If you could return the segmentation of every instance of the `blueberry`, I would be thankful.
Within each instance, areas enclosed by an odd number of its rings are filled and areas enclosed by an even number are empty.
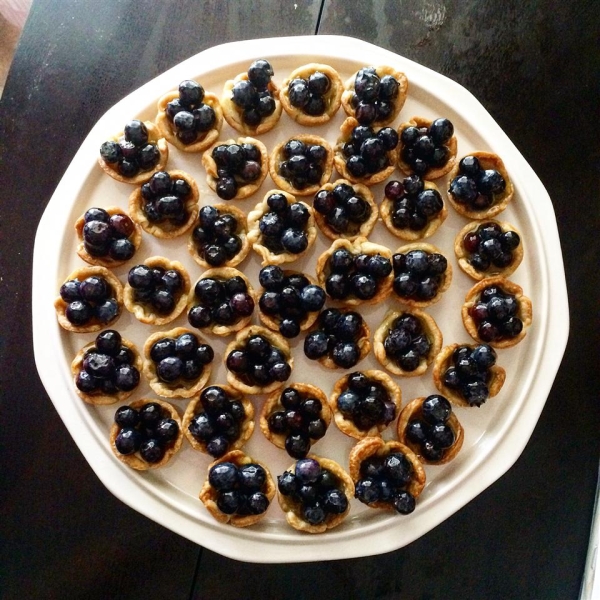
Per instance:
[[[269,375],[271,379],[276,381],[283,382],[287,380],[291,374],[291,369],[290,365],[286,362],[279,362],[270,367],[269,371]]]
[[[221,435],[211,438],[206,445],[206,449],[208,453],[215,458],[218,458],[222,456],[228,451],[230,443],[225,436]]]
[[[455,439],[455,435],[451,427],[444,423],[437,423],[431,427],[429,435],[429,440],[436,446],[442,449],[450,448],[454,443]]]
[[[164,315],[168,314],[174,310],[175,306],[175,299],[172,294],[168,290],[164,289],[159,289],[154,291],[152,295],[151,302],[154,309],[160,314]]]
[[[380,496],[379,488],[375,480],[370,478],[366,478],[358,481],[355,488],[355,497],[361,502],[365,504],[370,504],[378,501]]]
[[[383,143],[383,146],[386,151],[390,151],[397,147],[399,141],[399,137],[397,133],[392,127],[387,127],[380,130],[377,134],[378,139]]]
[[[235,84],[232,90],[232,100],[238,107],[243,108],[251,107],[257,103],[258,99],[258,94],[255,86],[251,81],[243,80]]]
[[[506,186],[506,182],[500,173],[497,170],[489,169],[481,173],[477,181],[477,187],[480,193],[488,195],[502,193]]]
[[[288,228],[283,233],[281,237],[281,242],[286,251],[295,254],[301,254],[308,246],[308,239],[306,234],[300,230],[292,228]]]
[[[285,449],[290,456],[297,459],[301,459],[305,458],[310,450],[310,440],[309,436],[303,433],[292,433],[285,438]]]
[[[154,464],[160,462],[163,458],[165,454],[165,449],[163,445],[157,440],[152,438],[142,442],[139,450],[141,455],[142,459],[149,463]]]
[[[462,388],[462,395],[470,406],[479,406],[485,402],[489,396],[489,391],[486,384],[484,382],[475,380],[467,382]]]
[[[234,373],[242,374],[247,372],[249,366],[249,362],[247,354],[243,350],[234,350],[227,355],[226,364],[227,368]]]
[[[125,140],[132,143],[136,146],[141,146],[147,143],[148,139],[148,132],[144,123],[138,120],[132,120],[127,122],[124,128],[124,134]]]
[[[326,298],[324,290],[319,286],[311,284],[302,289],[300,296],[303,309],[309,312],[315,312],[321,310],[325,302]]]
[[[279,325],[279,331],[284,337],[289,338],[293,338],[298,336],[301,330],[300,324],[296,320],[284,318],[281,321]]]
[[[309,102],[310,94],[308,87],[308,82],[303,79],[293,79],[288,86],[288,93],[291,105],[298,108],[302,108]]]
[[[471,358],[477,369],[482,370],[482,371],[490,368],[496,363],[496,352],[492,347],[486,344],[481,344],[474,348],[471,354]]]
[[[116,368],[114,382],[117,389],[121,391],[128,392],[134,389],[139,384],[140,378],[140,373],[133,365],[121,365]]]
[[[339,341],[348,342],[357,340],[361,331],[363,324],[363,319],[357,312],[348,312],[340,315],[336,322],[334,329],[334,334]]]
[[[102,144],[100,148],[100,154],[102,158],[105,162],[111,164],[117,164],[122,157],[122,152],[120,147],[118,143],[114,141],[107,141]]]
[[[323,505],[326,512],[335,515],[342,515],[348,508],[348,499],[342,490],[332,489],[325,494]]]
[[[325,421],[321,418],[316,418],[318,419],[314,419],[308,423],[307,431],[310,438],[316,440],[321,439],[325,435],[327,428]]]
[[[397,361],[402,370],[409,372],[415,371],[419,366],[421,362],[421,356],[414,349],[410,349],[397,356]]]
[[[377,291],[377,281],[370,275],[358,273],[352,276],[351,281],[352,290],[357,297],[362,300],[368,300],[374,297]]]
[[[355,117],[358,122],[362,125],[371,125],[377,118],[377,109],[375,104],[368,102],[360,101],[357,105],[355,109]]]
[[[280,492],[284,495],[290,495],[295,494],[298,488],[298,482],[296,477],[293,472],[285,471],[282,475],[278,476],[278,488]]]
[[[501,239],[501,243],[503,247],[507,250],[513,250],[517,248],[520,242],[520,236],[515,232],[510,230],[503,233]]]
[[[381,81],[376,73],[367,69],[360,69],[355,78],[354,87],[355,93],[361,100],[368,101],[374,101],[378,97]]]
[[[324,331],[318,330],[308,334],[305,339],[304,344],[304,352],[307,357],[312,360],[318,359],[326,355],[328,351],[328,336]]]
[[[220,414],[227,411],[229,406],[229,399],[225,391],[221,387],[213,385],[204,389],[200,396],[201,403],[205,411],[210,415],[215,417]]]
[[[424,401],[422,405],[422,411],[423,417],[427,423],[433,425],[435,424],[446,423],[452,412],[451,406],[447,399],[440,395],[429,395]]]
[[[409,514],[413,512],[416,504],[415,499],[408,491],[401,491],[395,496],[394,501],[394,506],[398,513],[403,514]]]
[[[301,485],[315,483],[318,479],[321,473],[321,468],[319,462],[313,459],[305,458],[297,461],[295,468],[295,475],[297,480]]]
[[[192,419],[188,428],[191,434],[200,442],[207,442],[215,435],[215,429],[213,424],[207,413],[200,413]]]
[[[343,299],[347,297],[350,291],[350,283],[346,275],[341,273],[333,273],[326,279],[326,291],[329,296],[334,299]]]
[[[335,363],[337,365],[343,368],[347,369],[351,368],[357,364],[360,358],[360,352],[355,342],[339,342],[334,346],[332,354],[332,359]]]
[[[338,397],[337,402],[337,406],[341,413],[347,416],[351,417],[355,412],[357,407],[360,400],[360,397],[356,391],[346,390]]]
[[[251,64],[247,72],[249,80],[259,89],[265,89],[270,81],[274,73],[272,66],[266,59],[258,59]]]
[[[167,382],[174,382],[182,375],[183,369],[183,363],[181,359],[176,357],[170,356],[160,361],[156,367],[156,371],[160,380]]]
[[[303,519],[307,522],[312,525],[318,525],[324,522],[327,516],[324,508],[321,503],[317,501],[314,504],[303,507]]]
[[[426,251],[420,250],[410,250],[406,255],[406,267],[411,273],[418,274],[422,274],[428,271],[429,263],[429,255]]]
[[[460,175],[455,177],[450,184],[449,193],[453,194],[458,202],[466,204],[472,204],[477,199],[478,195],[477,185],[473,179],[465,175]]]
[[[127,427],[121,429],[117,435],[115,441],[115,447],[120,454],[127,455],[133,454],[139,450],[142,442],[142,435],[135,429]]]
[[[411,340],[410,334],[404,329],[390,329],[386,337],[383,342],[383,346],[387,355],[392,357],[396,357],[406,350],[407,350]]]
[[[222,492],[218,495],[216,503],[220,511],[225,514],[236,514],[242,503],[242,499],[239,492],[236,490],[230,490]]]
[[[435,145],[438,146],[449,142],[454,132],[454,127],[450,120],[443,118],[438,118],[432,122],[429,128],[430,135]]]
[[[469,155],[463,158],[459,163],[459,172],[468,176],[473,177],[479,174],[481,167],[478,159],[474,156]]]

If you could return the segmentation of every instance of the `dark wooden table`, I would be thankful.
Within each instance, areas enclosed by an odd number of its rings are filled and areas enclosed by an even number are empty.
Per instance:
[[[597,10],[593,2],[441,0],[350,2],[344,0],[155,2],[149,1],[35,0],[0,105],[0,308],[2,315],[0,350],[1,427],[0,597],[7,599],[206,598],[313,598],[326,599],[577,598],[583,574],[599,459],[598,279],[600,217],[598,192],[600,65]],[[34,234],[42,212],[82,140],[99,117],[119,99],[173,65],[205,48],[231,40],[306,34],[340,34],[354,36],[381,45],[453,78],[472,92],[501,125],[543,181],[553,201],[562,242],[570,302],[571,334],[565,357],[540,420],[521,458],[505,476],[448,520],[408,547],[381,556],[347,561],[281,566],[238,563],[201,548],[127,508],[102,486],[67,433],[37,377],[32,354],[30,279]]]

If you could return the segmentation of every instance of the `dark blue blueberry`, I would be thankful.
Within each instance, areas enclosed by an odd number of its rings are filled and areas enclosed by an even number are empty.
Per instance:
[[[430,218],[436,216],[443,209],[443,202],[438,191],[430,188],[419,193],[416,200],[416,204],[417,210],[427,217]]]
[[[380,491],[378,486],[376,480],[370,478],[366,478],[358,481],[355,488],[355,497],[361,502],[365,504],[370,504],[376,502],[380,499]]]
[[[429,265],[429,255],[426,251],[420,250],[412,250],[406,253],[405,261],[406,269],[412,273],[417,274],[422,274],[428,271]]]
[[[296,432],[286,436],[285,443],[285,448],[287,452],[292,458],[299,459],[305,458],[310,450],[310,439],[308,435],[301,432]]]
[[[458,389],[461,384],[461,379],[455,367],[450,367],[445,371],[443,378],[444,385],[452,389]]]
[[[429,434],[429,440],[435,445],[442,449],[446,449],[451,447],[455,440],[455,434],[451,427],[444,423],[437,423],[431,427]]]
[[[163,458],[165,454],[165,448],[159,440],[151,438],[143,442],[142,443],[139,450],[142,459],[149,463],[154,464],[160,462]]]
[[[238,482],[238,469],[236,465],[230,462],[223,462],[214,466],[210,469],[208,479],[210,484],[218,491],[228,491],[234,489]]]
[[[225,391],[221,387],[213,385],[205,388],[200,396],[201,403],[205,411],[211,416],[216,416],[228,410],[229,406],[229,399]]]
[[[381,83],[381,80],[375,72],[368,69],[360,69],[355,77],[354,90],[359,99],[367,102],[376,100],[378,96]]]
[[[239,492],[235,490],[228,490],[218,494],[216,504],[220,511],[225,514],[235,514],[241,506],[242,500]]]
[[[303,288],[300,295],[302,306],[307,312],[315,312],[321,310],[325,302],[326,298],[325,292],[320,286],[310,284]]]
[[[290,377],[291,373],[291,369],[290,365],[286,362],[280,362],[276,363],[269,368],[269,378],[275,381],[284,382]]]
[[[95,378],[106,378],[111,377],[114,373],[114,369],[115,367],[113,358],[110,356],[93,350],[86,354],[83,360],[83,369]]]
[[[232,99],[235,104],[241,108],[246,108],[254,106],[258,100],[258,94],[255,86],[251,81],[243,80],[235,84],[232,90]]]
[[[506,250],[513,250],[517,248],[520,242],[520,236],[514,231],[510,230],[503,233],[501,239],[502,246]]]
[[[503,192],[506,186],[506,182],[500,173],[497,170],[489,169],[481,173],[477,181],[477,186],[480,193],[487,195],[498,194]]]
[[[194,417],[190,423],[189,428],[190,433],[199,441],[203,442],[207,442],[214,436],[215,428],[209,416],[205,413],[200,413]]]
[[[120,430],[115,439],[115,447],[120,454],[127,455],[131,455],[139,450],[142,442],[142,437],[139,431],[133,428],[125,427]]]
[[[429,427],[422,421],[416,419],[412,419],[408,424],[406,430],[406,435],[409,441],[418,444],[424,443],[428,436],[429,432]]]
[[[477,176],[481,170],[481,167],[478,159],[474,156],[469,155],[463,158],[459,163],[459,173],[473,177]]]
[[[409,514],[413,512],[416,504],[415,499],[408,491],[401,491],[395,496],[394,501],[394,506],[398,513],[403,514]]]
[[[326,280],[326,291],[329,296],[334,299],[343,299],[347,297],[350,292],[350,283],[346,275],[342,273],[337,273],[333,272]]]
[[[388,479],[399,486],[404,486],[410,482],[413,469],[412,465],[403,453],[391,453],[383,460],[383,467]]]
[[[523,322],[517,317],[512,316],[502,323],[500,327],[502,335],[510,338],[515,337],[520,334],[523,328]]]
[[[361,155],[353,155],[348,158],[346,163],[346,167],[348,171],[352,176],[356,178],[360,178],[364,176],[367,172],[365,161]]]
[[[462,395],[470,406],[480,406],[486,401],[489,396],[489,391],[487,386],[484,382],[475,380],[476,381],[469,381],[462,386]]]
[[[482,370],[482,371],[491,368],[495,364],[497,355],[494,349],[490,346],[486,344],[480,344],[471,351],[471,358],[477,369]]]
[[[303,506],[303,519],[307,522],[312,525],[318,525],[324,522],[327,516],[324,507],[321,503],[317,501],[313,504],[308,506]]]
[[[452,412],[451,406],[449,402],[445,397],[436,394],[428,396],[423,402],[422,407],[422,411],[423,417],[427,423],[433,425],[435,424],[446,423]]]
[[[438,146],[449,142],[454,132],[454,128],[452,122],[446,118],[438,118],[433,121],[429,128],[429,133],[435,145]]]
[[[460,175],[455,177],[450,184],[449,193],[453,194],[457,201],[457,202],[467,204],[472,204],[477,198],[479,194],[475,180],[468,176],[464,175]]]
[[[348,509],[348,499],[344,493],[344,492],[338,489],[331,489],[326,492],[323,505],[326,512],[330,514],[342,514]]]
[[[219,435],[209,440],[206,445],[206,449],[208,453],[215,458],[218,458],[222,456],[228,451],[230,442],[224,435]]]
[[[102,158],[105,162],[111,164],[117,164],[122,157],[122,152],[120,147],[118,143],[114,141],[107,141],[102,144],[100,148],[100,154]]]
[[[124,134],[125,140],[132,143],[136,146],[141,146],[146,144],[148,140],[148,132],[144,123],[139,120],[132,120],[127,122],[124,128]]]
[[[395,328],[390,330],[384,341],[384,348],[388,356],[395,357],[399,355],[406,350],[407,350],[411,342],[411,335],[403,328]]]
[[[281,242],[285,250],[293,254],[298,254],[304,251],[308,246],[308,239],[306,234],[304,231],[290,227],[283,232],[281,236]]]
[[[341,314],[337,320],[333,329],[334,334],[337,339],[343,342],[347,342],[356,341],[358,338],[363,326],[363,320],[359,313],[353,312],[347,312]]]
[[[169,314],[175,307],[176,302],[172,293],[165,289],[156,289],[152,295],[151,302],[153,307],[157,313],[164,315]]]
[[[426,277],[418,283],[416,295],[419,299],[426,300],[431,300],[437,295],[439,287],[439,279],[436,277]]]
[[[184,365],[181,359],[173,356],[169,356],[160,361],[156,367],[156,371],[159,378],[160,379],[165,382],[175,382],[182,374]]]
[[[306,458],[297,461],[295,468],[295,474],[297,481],[302,485],[316,483],[321,473],[321,468],[319,463],[314,459]]]
[[[251,64],[247,72],[249,80],[259,89],[262,90],[266,88],[274,74],[271,64],[266,59],[258,59]]]
[[[324,331],[318,330],[308,334],[305,339],[304,344],[304,352],[307,357],[312,360],[316,360],[326,355],[328,351],[328,336]]]
[[[342,368],[348,369],[351,368],[357,364],[360,358],[360,352],[358,346],[353,342],[339,342],[334,347],[332,353],[332,359],[334,363]]]
[[[91,374],[84,370],[81,370],[77,375],[75,381],[76,386],[81,392],[90,394],[97,391],[98,386],[102,381],[92,376]]]
[[[263,486],[266,480],[266,473],[263,467],[257,464],[251,463],[252,464],[247,464],[239,468],[238,481],[239,479],[239,485],[247,491],[251,491],[251,492],[260,490]]]
[[[310,92],[308,88],[308,82],[303,79],[293,79],[288,86],[288,94],[291,105],[298,108],[303,108],[308,103],[310,96]]]
[[[318,419],[314,419],[308,423],[307,431],[310,438],[315,440],[320,439],[325,435],[327,428],[325,421],[321,418],[316,418]]]
[[[285,471],[282,475],[278,476],[278,488],[280,492],[284,495],[292,495],[296,493],[298,488],[298,482],[296,477],[293,472]]]
[[[337,406],[341,413],[347,416],[352,416],[356,411],[360,400],[360,396],[354,391],[350,390],[346,390],[338,397],[337,402]]]
[[[153,280],[152,269],[145,265],[138,265],[129,270],[128,276],[128,282],[131,287],[135,289],[145,289],[153,287]]]
[[[398,355],[396,359],[399,365],[404,371],[411,372],[416,370],[419,366],[421,361],[421,356],[414,349],[410,349],[399,355]]]
[[[374,297],[377,291],[377,283],[374,277],[370,275],[362,273],[357,273],[351,277],[351,284],[352,290],[356,297],[362,300],[368,300]]]
[[[179,426],[175,420],[171,418],[165,418],[158,422],[155,431],[156,438],[162,443],[167,444],[174,441],[177,437],[179,433]]]
[[[140,374],[137,368],[131,365],[121,365],[116,368],[114,382],[118,390],[128,392],[134,389],[139,384],[140,378]]]

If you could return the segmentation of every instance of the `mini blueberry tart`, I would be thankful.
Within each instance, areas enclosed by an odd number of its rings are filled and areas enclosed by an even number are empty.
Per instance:
[[[162,96],[158,102],[155,122],[166,140],[182,151],[190,153],[200,152],[211,146],[218,138],[223,122],[223,114],[218,97],[210,93],[206,93],[202,85],[192,80],[185,80],[180,83],[177,91],[172,91]]]
[[[152,390],[161,397],[172,398],[190,398],[199,392],[206,384],[210,377],[214,353],[213,349],[194,333],[182,327],[178,327],[169,331],[153,333],[144,343],[144,374]]]
[[[365,237],[360,237],[352,242],[345,239],[336,240],[329,249],[319,257],[316,268],[318,281],[332,299],[340,301],[346,306],[357,306],[361,304],[375,304],[384,300],[391,291],[393,278],[392,274],[391,253],[388,248],[369,242]]]
[[[400,142],[398,165],[401,171],[408,175],[417,174],[427,180],[435,180],[441,178],[452,170],[456,163],[457,143],[452,122],[446,118],[438,118],[433,120],[415,116],[405,123],[401,124],[398,130]]]
[[[285,514],[287,523],[299,531],[310,533],[323,533],[341,524],[350,511],[350,501],[354,494],[354,486],[351,478],[339,464],[332,460],[312,455],[299,460],[281,475],[278,478],[278,501]]]
[[[193,259],[201,266],[205,268],[216,267],[235,267],[246,258],[250,250],[250,246],[247,236],[246,214],[232,204],[220,204],[203,206],[199,211],[198,219],[194,225],[188,244],[188,249]]]
[[[489,221],[475,221],[467,224],[455,238],[454,249],[460,268],[471,277],[479,281],[487,277],[494,276],[508,277],[517,269],[521,262],[524,254],[521,235],[510,223],[491,220]]]
[[[284,337],[263,327],[254,325],[247,327],[237,333],[235,340],[228,345],[225,353],[228,383],[237,390],[247,394],[268,394],[282,387],[285,382],[290,377],[293,365],[293,359],[288,342]]]
[[[394,254],[392,260],[394,273],[393,288],[396,297],[403,303],[410,307],[423,308],[438,302],[450,285],[452,278],[452,268],[445,257],[438,248],[422,241],[400,247]]]
[[[229,80],[225,83],[221,102],[224,117],[230,126],[244,135],[261,135],[271,130],[277,123],[281,115],[282,107],[279,98],[279,89],[272,80],[274,74],[273,69],[269,62],[262,58],[253,62],[246,73],[242,73],[236,76],[234,80]]]
[[[285,450],[293,458],[298,459],[305,458],[311,450],[311,446],[319,440],[324,437],[331,421],[331,413],[325,393],[319,388],[310,384],[294,383],[282,391],[277,390],[268,397],[263,406],[260,419],[260,426],[265,437],[277,447]]]
[[[306,254],[317,238],[317,230],[314,220],[313,209],[306,203],[298,200],[290,193],[280,190],[270,190],[248,215],[248,241],[253,248],[263,259],[262,264],[281,264],[294,261]]]
[[[376,358],[385,369],[395,375],[407,377],[419,376],[425,373],[442,347],[442,334],[434,319],[429,315],[417,309],[403,311],[395,310],[389,310],[381,324],[376,330],[374,336],[374,353]]]
[[[383,223],[393,235],[407,241],[415,241],[427,238],[435,233],[448,216],[448,210],[436,185],[432,182],[423,180],[419,175],[413,174],[400,181],[396,180],[389,182],[385,187],[383,200],[380,207],[380,212]]]
[[[360,439],[371,436],[379,436],[397,416],[400,411],[402,396],[399,386],[384,371],[374,370],[367,370],[363,372],[359,371],[348,374],[337,381],[329,400],[336,424],[343,433],[353,438]]]
[[[294,70],[282,84],[279,96],[283,108],[290,117],[299,124],[305,126],[314,126],[326,124],[335,114],[340,107],[343,88],[342,80],[336,70],[326,64],[310,63]]]
[[[363,67],[345,82],[342,98],[342,105],[347,115],[355,118],[362,125],[386,126],[396,118],[406,101],[408,89],[408,81],[404,73],[400,72],[389,66]]]
[[[140,399],[117,409],[110,432],[110,443],[112,451],[118,459],[133,469],[141,471],[159,468],[167,464],[180,449],[183,439],[181,421],[176,409],[170,404],[161,400]]]
[[[113,404],[118,401],[123,402],[131,395],[139,383],[142,366],[142,360],[133,343],[125,339],[115,330],[105,330],[96,337],[95,341],[88,344],[81,349],[72,362],[71,367],[77,394],[88,404],[97,405]]]
[[[349,456],[349,471],[355,486],[355,497],[361,502],[372,508],[394,511],[406,516],[414,511],[417,498],[423,490],[426,482],[426,474],[416,454],[406,445],[397,441],[385,441],[378,437],[368,437],[359,441],[352,449]]]
[[[315,220],[320,230],[329,238],[333,240],[344,238],[352,241],[358,237],[368,237],[376,223],[379,212],[370,189],[362,184],[355,184],[343,179],[335,182],[325,184],[316,194],[313,201],[313,206],[315,213]]]
[[[268,265],[259,272],[259,281],[263,289],[258,301],[260,321],[270,329],[278,332],[286,338],[293,338],[312,326],[324,305],[326,298],[325,291],[311,278],[301,273],[294,271],[284,270],[275,265]]]
[[[498,155],[488,152],[474,152],[462,158],[449,174],[449,180],[448,199],[457,212],[465,217],[476,220],[489,219],[497,215],[507,207],[514,195],[514,187],[502,160]]]
[[[186,409],[183,419],[183,430],[186,437],[194,449],[216,458],[221,457],[230,451],[240,449],[251,436],[254,430],[254,409],[252,403],[240,392],[228,385],[214,385],[204,388],[199,396],[190,401]]]
[[[398,148],[399,140],[397,132],[391,126],[378,129],[359,124],[353,117],[349,117],[343,123],[340,129],[341,134],[334,149],[334,162],[336,170],[345,179],[355,183],[361,183],[367,186],[372,186],[385,180],[394,171],[398,156]]]
[[[440,465],[451,461],[458,453],[462,446],[464,438],[464,430],[453,411],[451,403],[443,396],[436,394],[417,398],[408,403],[401,412],[397,424],[397,432],[399,441],[409,447],[419,458],[423,463],[431,465]]]
[[[132,192],[129,199],[129,210],[132,217],[146,232],[158,238],[165,239],[175,238],[189,230],[196,219],[198,212],[199,191],[196,183],[191,176],[181,170],[159,171],[152,176],[149,181]]]
[[[502,277],[493,277],[484,279],[475,285],[467,294],[461,312],[464,325],[468,333],[475,341],[487,343],[496,348],[506,348],[514,346],[525,337],[527,329],[532,323],[532,304],[530,299],[524,295],[520,286]]]
[[[464,407],[480,406],[486,402],[488,398],[496,396],[504,384],[506,373],[504,369],[496,364],[497,354],[489,344],[453,344],[443,348],[435,358],[433,370],[433,381],[439,391],[453,404]]]
[[[149,180],[154,173],[164,169],[168,159],[168,145],[155,123],[132,120],[127,122],[122,133],[113,136],[101,145],[98,161],[101,168],[115,180],[136,185],[139,185]]]
[[[124,298],[123,286],[113,273],[104,267],[96,266],[78,268],[69,275],[60,288],[60,294],[54,303],[58,321],[62,328],[75,333],[89,333],[98,331],[114,323],[121,314]]]
[[[135,266],[128,272],[128,280],[123,293],[125,306],[140,322],[153,325],[164,325],[176,319],[185,309],[190,288],[190,281],[189,276],[183,265],[177,261],[170,261],[164,257],[156,256],[147,259],[144,263]]]
[[[255,295],[251,283],[243,273],[231,267],[224,267],[206,270],[190,292],[188,300],[188,323],[198,329],[206,329],[215,335],[224,336],[235,332],[247,326],[251,320],[255,305]]]
[[[277,145],[270,156],[269,163],[269,172],[277,187],[291,194],[302,196],[307,196],[316,193],[320,187],[328,181],[331,175],[333,166],[333,150],[327,141],[320,136],[305,134],[299,134]]]
[[[359,313],[348,309],[327,308],[320,315],[317,323],[313,329],[306,337],[304,343],[304,355],[311,360],[316,360],[325,367],[331,369],[348,369],[352,368],[367,356],[371,348],[370,339],[370,331],[366,322]]]
[[[202,163],[207,173],[207,182],[210,188],[223,200],[242,200],[254,194],[261,186],[268,172],[269,165],[267,150],[263,143],[251,137],[241,137],[236,140],[232,139],[217,142],[202,155]]]
[[[263,518],[271,502],[275,496],[276,488],[274,481],[267,467],[239,450],[233,450],[211,464],[208,471],[208,477],[201,490],[199,497],[209,512],[218,522],[238,527],[247,527],[253,525]]]

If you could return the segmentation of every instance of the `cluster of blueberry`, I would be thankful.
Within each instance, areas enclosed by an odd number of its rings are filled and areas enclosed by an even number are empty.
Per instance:
[[[370,125],[376,122],[388,122],[394,110],[393,103],[399,92],[399,82],[391,75],[385,75],[380,78],[374,67],[366,67],[357,72],[354,83],[354,93],[351,104],[355,111],[355,117],[361,125]]]
[[[393,254],[393,261],[394,277],[393,288],[396,294],[402,298],[420,301],[430,301],[437,295],[447,268],[447,259],[440,253],[430,253],[425,250],[416,249],[403,253]]]
[[[166,113],[175,128],[177,138],[185,145],[189,145],[204,137],[207,132],[215,125],[216,117],[213,108],[203,102],[205,95],[204,87],[192,80],[185,80],[179,84],[179,98],[175,98],[167,104]]]
[[[290,81],[288,85],[288,94],[290,103],[292,106],[301,110],[308,115],[313,116],[318,116],[323,114],[327,108],[326,94],[331,89],[331,82],[329,78],[326,74],[319,71],[315,71],[307,79],[303,78],[296,78]]]
[[[131,268],[128,274],[128,283],[134,291],[134,302],[150,305],[154,311],[161,315],[167,315],[173,311],[183,291],[184,283],[182,276],[176,269],[166,269],[141,264]]]
[[[217,167],[216,193],[222,200],[230,200],[234,198],[241,187],[254,183],[262,176],[262,158],[260,149],[254,143],[233,144],[220,144],[214,148],[211,155]]]
[[[445,118],[438,118],[433,121],[429,127],[406,126],[401,132],[400,137],[402,143],[401,158],[415,173],[424,176],[429,170],[443,167],[448,163],[451,153],[447,145],[450,141],[454,133],[454,128],[452,122]]]
[[[151,179],[140,188],[143,201],[142,210],[151,223],[157,223],[168,221],[175,226],[180,226],[186,223],[188,216],[188,211],[186,207],[186,202],[192,191],[188,182],[183,178],[172,179],[169,173],[165,171],[159,171],[153,175]]]
[[[371,176],[386,169],[390,164],[388,153],[396,148],[399,142],[398,133],[391,127],[386,127],[376,131],[369,126],[359,125],[354,127],[350,135],[350,139],[343,144],[343,153],[346,159],[346,168],[352,177],[359,178]]]
[[[508,267],[513,261],[513,253],[520,243],[520,235],[513,230],[503,231],[501,226],[492,222],[487,222],[479,225],[477,229],[466,234],[463,239],[463,246],[469,254],[468,261],[477,271],[483,272],[493,267],[500,269]]]
[[[104,277],[93,275],[82,280],[72,279],[63,283],[60,289],[60,296],[66,304],[65,315],[68,321],[75,326],[87,326],[94,318],[105,326],[117,317],[120,309],[112,287]]]
[[[407,372],[411,372],[417,369],[422,359],[427,357],[431,348],[431,343],[423,329],[421,322],[417,317],[409,313],[404,313],[393,322],[384,340],[384,348],[387,357],[395,361],[402,370]]]
[[[280,159],[282,159],[278,166],[278,174],[287,181],[297,190],[302,190],[309,186],[320,184],[325,168],[328,153],[326,148],[319,144],[306,144],[301,140],[295,139],[291,139],[282,146]]]
[[[126,261],[133,257],[136,249],[131,237],[135,230],[135,226],[132,220],[124,213],[118,213],[111,215],[105,210],[101,208],[90,208],[85,212],[82,233],[84,248],[90,256],[101,258],[107,257],[116,261]]]
[[[192,238],[200,257],[210,266],[218,267],[231,260],[242,250],[242,241],[239,235],[240,231],[240,225],[234,215],[226,212],[222,212],[214,206],[207,205],[202,207],[199,212],[199,220],[192,233]]]
[[[347,183],[338,183],[331,190],[322,189],[315,195],[313,203],[314,209],[325,217],[326,224],[338,234],[347,235],[354,235],[359,232],[360,226],[371,217],[372,209],[368,202]]]
[[[232,102],[241,109],[243,122],[250,127],[257,127],[263,119],[273,114],[276,108],[275,100],[272,93],[268,87],[274,74],[273,69],[268,61],[261,59],[252,63],[247,72],[248,79],[243,79],[235,84],[232,90]]]
[[[523,321],[518,317],[519,303],[516,297],[498,286],[493,285],[482,289],[479,299],[469,310],[469,314],[476,324],[478,337],[485,342],[493,342],[518,336],[523,328]]]
[[[495,169],[483,169],[477,156],[468,155],[459,162],[459,173],[450,183],[449,192],[459,204],[464,204],[472,211],[481,211],[489,209],[494,203],[496,196],[503,193],[506,188],[506,181],[500,172]]]

